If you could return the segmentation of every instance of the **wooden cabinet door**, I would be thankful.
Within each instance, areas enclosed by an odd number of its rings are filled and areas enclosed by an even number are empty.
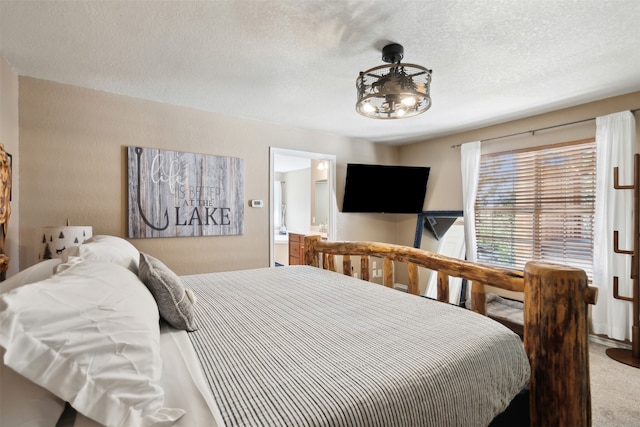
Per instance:
[[[302,265],[304,258],[304,236],[299,234],[293,233],[289,233],[289,265]]]

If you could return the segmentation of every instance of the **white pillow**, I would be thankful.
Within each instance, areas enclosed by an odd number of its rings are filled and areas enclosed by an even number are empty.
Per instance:
[[[68,269],[43,281],[0,295],[0,345],[6,349],[4,364],[71,404],[77,411],[106,426],[131,426],[170,425],[185,413],[182,409],[163,408],[164,391],[158,384],[162,369],[159,342],[159,315],[154,299],[143,283],[130,271],[116,264],[84,260]]]
[[[10,277],[6,280],[0,283],[0,293],[8,292],[21,286],[43,280],[53,275],[57,266],[61,263],[61,259],[49,259],[38,263]]]
[[[54,426],[64,410],[64,401],[49,391],[35,384],[4,365],[3,359],[5,351],[0,347],[0,426],[37,426],[41,427]],[[54,270],[61,261],[60,259],[49,259],[38,263],[14,275],[0,283],[0,293],[8,292],[19,287],[46,279],[54,274]]]
[[[65,402],[49,391],[41,387],[7,367],[0,362],[0,426],[25,426],[54,427],[64,410]],[[0,347],[0,360],[4,354],[4,349]]]
[[[124,239],[119,237],[107,235],[96,235],[86,241],[82,245],[70,247],[63,254],[63,262],[68,262],[70,257],[80,257],[86,260],[102,261],[117,264],[127,268],[138,275],[139,251],[131,243]]]

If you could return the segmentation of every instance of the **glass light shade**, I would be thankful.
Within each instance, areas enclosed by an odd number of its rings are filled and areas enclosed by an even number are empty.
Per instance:
[[[407,96],[409,97],[404,97],[401,101],[402,104],[408,107],[411,107],[415,105],[417,101],[416,101],[415,97],[411,96]]]
[[[390,119],[405,118],[421,114],[431,107],[430,89],[431,77],[431,71],[421,66],[413,64],[392,63],[387,65],[382,65],[360,73],[356,81],[357,95],[356,111],[366,117],[382,119]]]

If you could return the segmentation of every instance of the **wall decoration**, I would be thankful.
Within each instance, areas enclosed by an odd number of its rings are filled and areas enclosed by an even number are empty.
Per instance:
[[[128,151],[128,237],[133,238],[238,235],[243,234],[244,206],[244,161],[239,158],[207,155],[129,146]]]
[[[0,281],[5,280],[7,271],[9,267],[9,256],[5,253],[5,241],[8,231],[8,223],[11,213],[11,208],[12,170],[11,155],[4,150],[4,145],[0,142]]]

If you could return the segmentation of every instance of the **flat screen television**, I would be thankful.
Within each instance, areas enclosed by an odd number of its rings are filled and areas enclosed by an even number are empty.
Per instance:
[[[375,165],[366,164],[347,164],[347,170],[342,212],[373,213],[391,213],[414,214],[422,212],[425,198],[430,168],[424,167]]]

